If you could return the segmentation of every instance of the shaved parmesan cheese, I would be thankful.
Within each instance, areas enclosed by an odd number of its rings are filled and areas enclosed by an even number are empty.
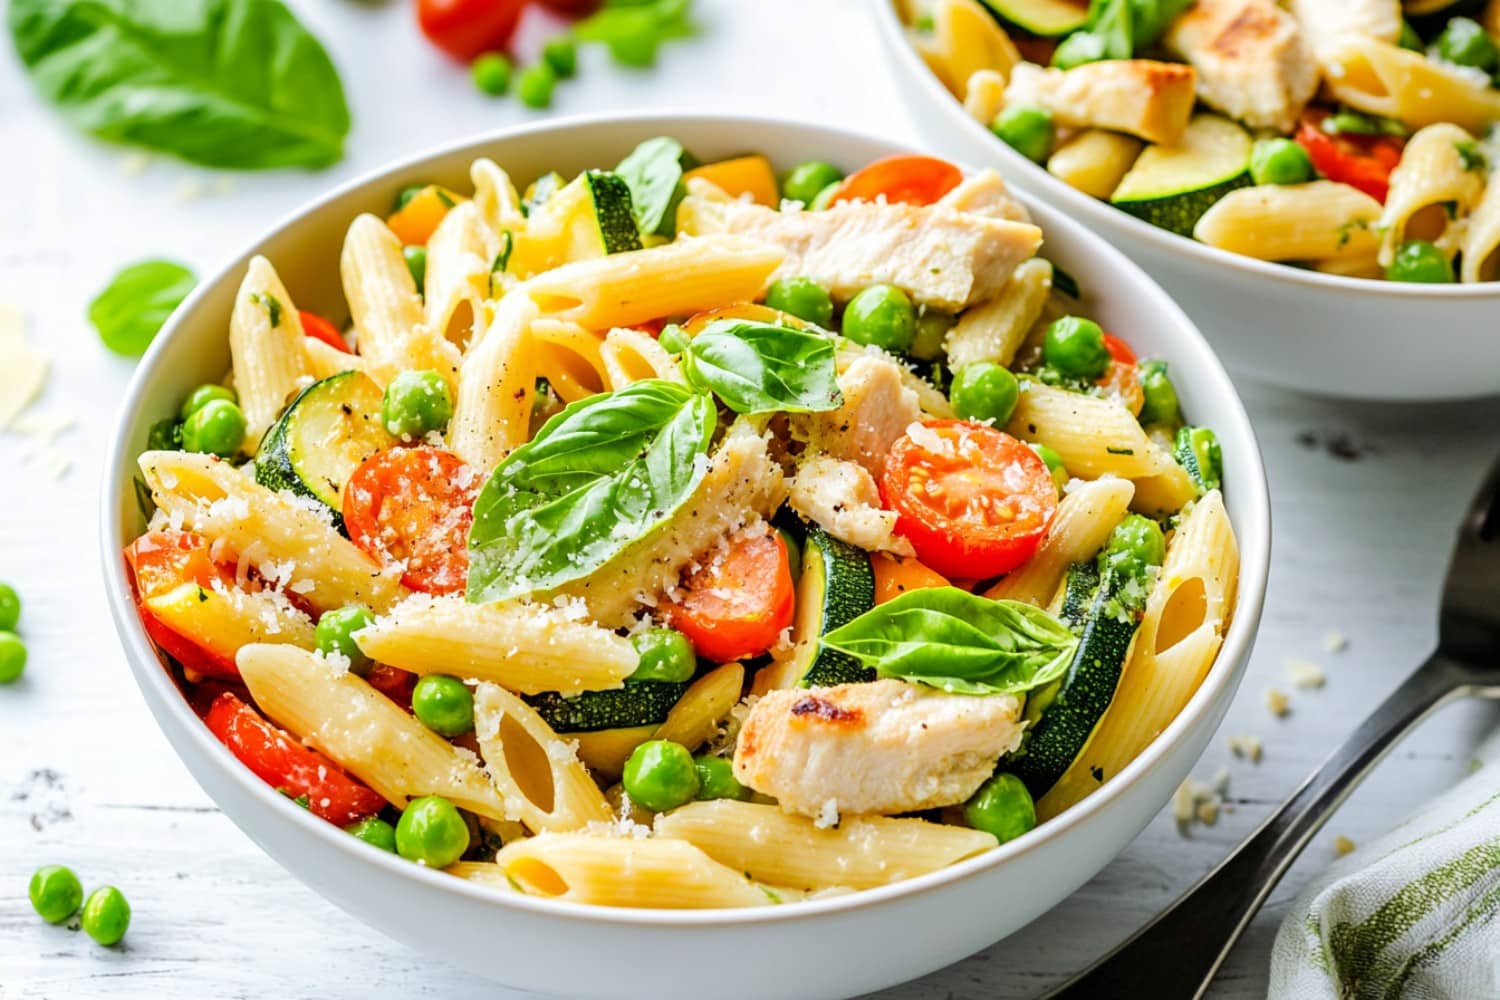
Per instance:
[[[26,345],[24,333],[24,316],[20,308],[0,303],[0,430],[10,429],[12,423],[39,395],[45,383],[49,364],[47,356]]]

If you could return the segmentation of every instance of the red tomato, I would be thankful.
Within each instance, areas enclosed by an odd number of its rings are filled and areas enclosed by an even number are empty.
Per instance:
[[[854,200],[874,201],[883,194],[887,202],[926,205],[937,201],[962,182],[962,172],[951,163],[934,157],[915,155],[899,155],[878,160],[848,176],[830,200],[830,204]]]
[[[365,460],[345,483],[342,513],[351,541],[383,563],[406,562],[402,582],[411,589],[438,594],[458,593],[465,588],[468,567],[467,538],[472,519],[472,506],[481,484],[479,475],[450,452],[430,447],[386,449]]]
[[[318,315],[304,310],[299,310],[299,315],[303,329],[305,335],[322,342],[344,353],[352,353],[346,341],[338,331],[329,321]]]
[[[541,0],[542,4],[561,13],[573,16],[579,16],[590,12],[599,6],[600,0]]]
[[[1106,372],[1097,382],[1108,394],[1113,395],[1137,417],[1145,404],[1144,389],[1140,386],[1137,358],[1134,352],[1124,340],[1107,333],[1103,336],[1105,345],[1113,360]]]
[[[174,630],[151,613],[145,603],[148,599],[168,592],[184,583],[192,582],[207,589],[217,580],[228,586],[234,585],[234,577],[211,559],[211,543],[200,534],[178,531],[156,531],[140,536],[125,551],[125,558],[132,571],[138,612],[145,630],[153,642],[190,672],[198,675],[236,680],[241,676],[233,659],[205,648]]]
[[[428,39],[441,49],[458,60],[468,62],[483,54],[506,48],[527,0],[417,0],[417,15],[419,26]]]
[[[776,644],[781,633],[793,623],[795,596],[787,549],[779,533],[767,526],[764,532],[736,536],[727,549],[713,554],[707,563],[683,580],[679,599],[663,608],[668,621],[691,640],[700,656],[720,663],[760,655]]]
[[[1305,113],[1295,137],[1297,142],[1304,147],[1317,171],[1327,179],[1348,184],[1384,203],[1388,194],[1390,174],[1400,162],[1405,142],[1399,137],[1382,135],[1374,136],[1343,134],[1333,135],[1324,131],[1321,126],[1328,112],[1313,108]]]
[[[902,436],[891,449],[880,482],[883,503],[898,514],[897,530],[912,542],[919,559],[933,570],[951,578],[991,578],[1008,572],[1027,561],[1045,536],[1057,507],[1057,489],[1045,464],[1025,443],[989,426],[961,420],[929,420],[919,434]]]
[[[233,693],[226,692],[219,695],[211,705],[205,717],[206,726],[241,762],[265,782],[295,798],[306,795],[310,812],[336,825],[344,826],[377,812],[386,804],[383,797],[343,771],[327,757],[300,744],[289,734],[273,725]]]
[[[387,665],[378,663],[371,665],[369,672],[364,678],[367,683],[407,711],[411,711],[412,695],[418,678],[416,674]]]

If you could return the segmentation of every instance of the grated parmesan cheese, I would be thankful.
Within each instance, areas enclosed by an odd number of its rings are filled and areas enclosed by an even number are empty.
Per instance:
[[[1348,648],[1349,638],[1340,630],[1335,628],[1327,631],[1322,638],[1322,649],[1331,654],[1341,653]]]
[[[840,818],[837,800],[832,797],[823,802],[814,821],[815,827],[819,829],[831,829],[837,827]]]
[[[1335,837],[1334,842],[1334,849],[1338,856],[1343,857],[1353,852],[1356,848],[1356,844],[1350,839],[1344,836],[1340,835]]]
[[[1306,690],[1320,688],[1325,684],[1326,676],[1322,668],[1313,662],[1297,658],[1292,658],[1285,661],[1284,665],[1288,676],[1292,684],[1297,688]]]
[[[1266,707],[1278,718],[1286,716],[1290,711],[1290,699],[1287,694],[1275,688],[1268,688],[1265,693]]]

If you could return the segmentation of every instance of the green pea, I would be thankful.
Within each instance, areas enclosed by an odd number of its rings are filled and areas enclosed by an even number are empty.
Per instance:
[[[955,323],[955,317],[948,313],[938,310],[924,307],[917,316],[915,331],[908,353],[912,358],[923,361],[934,361],[943,353],[943,347],[949,331]]]
[[[577,74],[577,43],[570,34],[559,34],[543,44],[542,55],[543,59],[559,79],[570,79]]]
[[[370,816],[343,828],[351,835],[377,848],[392,853],[397,853],[395,826],[375,816]]]
[[[1169,377],[1167,363],[1159,360],[1142,361],[1138,370],[1138,378],[1143,391],[1143,405],[1138,418],[1143,427],[1155,424],[1175,425],[1181,422],[1180,402],[1174,386]]]
[[[1325,118],[1320,127],[1325,132],[1330,134],[1385,135],[1401,136],[1406,134],[1403,126],[1398,121],[1373,115],[1368,115],[1347,109],[1343,109]]]
[[[691,679],[697,670],[696,652],[691,642],[683,633],[671,628],[653,628],[632,637],[632,644],[639,658],[638,666],[630,676],[630,680],[650,680],[682,683]]]
[[[811,205],[819,194],[825,189],[842,181],[844,174],[831,164],[821,160],[809,160],[795,165],[782,180],[782,193],[784,198],[801,202],[805,205]]]
[[[1075,316],[1065,316],[1051,323],[1045,332],[1043,350],[1044,360],[1065,376],[1086,379],[1097,379],[1107,371],[1112,358],[1105,343],[1103,331],[1095,321]]]
[[[825,328],[831,325],[833,314],[833,301],[827,289],[815,280],[807,277],[792,277],[774,281],[766,292],[765,302],[767,306]]]
[[[244,414],[237,404],[224,399],[213,399],[194,412],[183,423],[182,437],[184,449],[191,452],[211,454],[224,458],[234,457],[244,440],[247,424]]]
[[[623,769],[622,783],[632,802],[654,812],[668,811],[693,800],[701,786],[692,754],[681,744],[665,740],[651,740],[640,745],[632,752]]]
[[[820,211],[828,208],[832,199],[838,192],[842,186],[842,181],[837,181],[827,185],[819,191],[808,206],[808,210]]]
[[[1022,155],[1034,162],[1040,163],[1046,160],[1051,151],[1054,135],[1052,116],[1046,109],[1033,105],[1019,104],[1003,109],[992,122],[991,129],[995,135]]]
[[[1113,530],[1100,556],[1101,569],[1107,568],[1128,577],[1144,580],[1147,567],[1161,566],[1165,553],[1165,538],[1160,526],[1156,521],[1139,514],[1129,514]]]
[[[406,206],[409,202],[423,191],[427,185],[425,184],[413,184],[402,188],[398,193],[393,203],[392,211],[398,211]]]
[[[183,446],[182,441],[183,422],[174,418],[166,418],[152,424],[148,431],[147,450],[181,450]]]
[[[474,84],[479,91],[491,96],[501,96],[509,89],[512,73],[512,64],[506,56],[500,53],[494,52],[480,55],[471,65],[471,75]]]
[[[432,674],[423,677],[416,683],[412,696],[412,709],[418,720],[438,734],[450,738],[463,735],[474,730],[474,704],[472,691],[460,680],[451,676]]]
[[[1024,783],[1013,774],[999,773],[988,779],[965,805],[963,811],[966,823],[972,828],[991,833],[1001,844],[1014,839],[1035,828],[1037,821],[1035,804]]]
[[[424,245],[408,245],[403,247],[403,256],[415,283],[417,292],[425,295],[425,275],[427,264],[427,251]]]
[[[360,649],[354,638],[354,633],[373,624],[374,617],[370,610],[360,605],[350,605],[324,612],[318,620],[315,630],[316,649],[325,655],[340,654],[349,660],[350,670],[359,676],[367,676],[371,663],[369,657]]]
[[[1452,264],[1446,255],[1432,243],[1422,240],[1411,240],[1402,244],[1392,262],[1386,269],[1386,277],[1392,281],[1415,283],[1450,283],[1454,281]]]
[[[1435,41],[1435,47],[1440,58],[1455,65],[1475,68],[1487,73],[1493,72],[1500,61],[1500,50],[1481,25],[1473,19],[1465,17],[1455,17],[1450,19]]]
[[[1424,52],[1424,47],[1422,40],[1410,23],[1403,19],[1398,43],[1399,47],[1418,52]]]
[[[700,786],[695,798],[699,801],[721,799],[745,799],[749,792],[734,776],[732,762],[722,757],[704,755],[694,758],[694,765]]]
[[[672,354],[680,354],[686,351],[690,344],[690,338],[679,324],[667,324],[658,335],[658,342],[662,348]]]
[[[185,421],[193,414],[214,400],[223,400],[237,404],[237,395],[232,388],[215,384],[205,384],[197,387],[186,398],[180,408],[179,417]]]
[[[1009,419],[1019,399],[1019,385],[1014,375],[1002,366],[988,362],[977,362],[963,367],[955,372],[949,394],[955,412],[961,419],[992,422],[1003,426]]]
[[[1030,445],[1033,450],[1043,461],[1047,467],[1059,492],[1064,488],[1071,477],[1061,457],[1054,449],[1042,444],[1034,443]]]
[[[0,582],[0,631],[14,631],[19,623],[21,612],[21,600],[16,590],[8,583]]]
[[[517,78],[517,95],[523,104],[534,109],[543,109],[550,106],[558,76],[551,66],[544,61],[523,69]]]
[[[386,430],[394,436],[407,441],[420,438],[433,431],[441,431],[452,417],[453,403],[447,383],[437,371],[408,371],[400,372],[388,385],[383,399],[382,418]]]
[[[0,631],[0,684],[10,684],[19,679],[24,671],[27,659],[27,649],[23,641],[14,631]]]
[[[851,299],[845,308],[842,321],[842,334],[857,343],[877,346],[893,352],[905,352],[914,340],[916,326],[915,309],[906,293],[891,285],[880,284],[865,288]]]
[[[82,908],[81,919],[82,928],[95,942],[106,947],[115,945],[125,936],[131,917],[131,909],[123,893],[115,886],[103,886],[90,893]]]
[[[1313,168],[1309,155],[1303,147],[1295,141],[1284,138],[1273,138],[1258,141],[1251,150],[1250,170],[1252,179],[1256,185],[1287,185],[1304,183],[1313,177]]]
[[[48,923],[57,924],[66,920],[77,911],[83,900],[82,886],[76,874],[69,867],[58,865],[48,865],[37,869],[30,879],[28,894],[33,908]]]
[[[470,845],[470,833],[468,825],[459,811],[449,800],[439,796],[426,796],[411,801],[397,823],[395,833],[396,851],[402,858],[433,868],[446,868],[461,858]]]

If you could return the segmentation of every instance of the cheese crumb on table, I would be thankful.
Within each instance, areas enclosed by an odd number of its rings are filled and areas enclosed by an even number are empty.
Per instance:
[[[1340,653],[1347,649],[1349,644],[1348,637],[1340,630],[1335,628],[1327,631],[1324,635],[1322,641],[1322,647],[1326,652],[1334,654]]]
[[[1307,660],[1296,658],[1291,658],[1285,661],[1285,669],[1292,684],[1299,689],[1311,689],[1320,688],[1326,683],[1326,675],[1323,669],[1317,664]]]
[[[1175,791],[1172,802],[1173,815],[1182,834],[1186,835],[1194,822],[1210,825],[1216,824],[1221,812],[1231,811],[1225,800],[1230,778],[1228,770],[1220,768],[1211,783],[1205,783],[1190,777],[1182,782]]]
[[[1263,742],[1259,737],[1248,734],[1235,736],[1230,736],[1227,741],[1229,750],[1238,758],[1247,758],[1254,764],[1259,764],[1263,754]]]
[[[1334,838],[1334,846],[1335,850],[1340,857],[1345,856],[1353,852],[1356,848],[1356,844],[1348,838],[1341,835]]]
[[[1285,717],[1290,711],[1290,697],[1284,692],[1275,688],[1268,688],[1265,693],[1266,706],[1277,717]]]
[[[12,423],[39,395],[45,383],[49,365],[49,361],[46,355],[30,347],[26,342],[24,332],[24,315],[18,307],[0,302],[0,371],[5,375],[0,380],[0,431],[8,429]]]

